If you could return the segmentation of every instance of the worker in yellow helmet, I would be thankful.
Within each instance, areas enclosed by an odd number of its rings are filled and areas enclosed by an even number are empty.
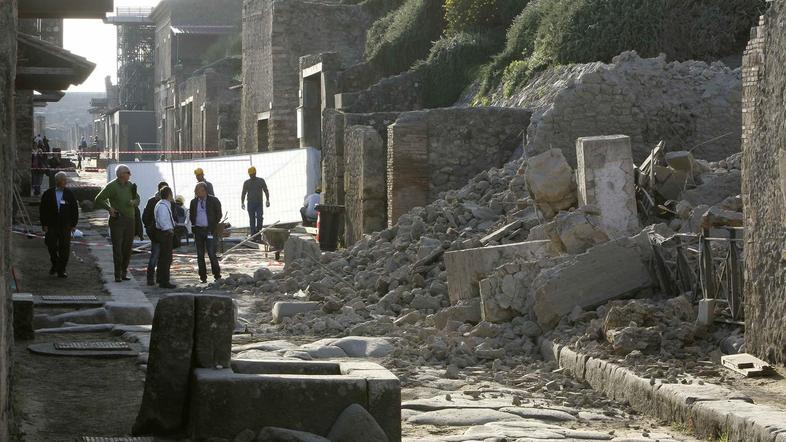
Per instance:
[[[208,195],[215,196],[213,187],[212,183],[211,183],[207,181],[206,180],[204,176],[204,172],[202,168],[198,168],[194,170],[195,177],[196,175],[197,182],[201,182],[205,184],[207,188]]]
[[[263,227],[263,202],[266,207],[270,207],[269,192],[265,180],[256,176],[256,168],[252,166],[248,170],[249,179],[244,182],[241,197],[241,205],[242,209],[246,209],[246,196],[248,196],[248,203],[249,223],[251,235],[255,235]]]

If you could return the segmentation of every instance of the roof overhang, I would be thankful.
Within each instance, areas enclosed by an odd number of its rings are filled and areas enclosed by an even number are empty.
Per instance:
[[[18,0],[18,14],[19,18],[63,18],[86,19],[100,19],[104,18],[107,12],[112,12],[114,5],[114,0]]]
[[[30,89],[50,91],[67,89],[71,86],[83,83],[89,76],[95,68],[95,64],[56,45],[26,34],[17,33],[18,54],[15,85],[17,89]]]
[[[64,97],[65,93],[61,91],[51,91],[46,90],[42,91],[37,91],[38,93],[33,95],[33,100],[34,104],[40,103],[44,104],[52,102],[58,102]]]

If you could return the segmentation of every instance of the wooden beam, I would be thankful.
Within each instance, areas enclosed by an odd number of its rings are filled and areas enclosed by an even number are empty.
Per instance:
[[[85,19],[103,19],[107,13],[113,11],[114,7],[114,0],[18,0],[18,14],[19,18],[62,18]]]

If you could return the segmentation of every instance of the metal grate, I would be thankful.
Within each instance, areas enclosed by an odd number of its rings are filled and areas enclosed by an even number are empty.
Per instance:
[[[122,342],[94,341],[96,342],[64,342],[54,343],[55,350],[70,351],[108,351],[131,350],[130,344]]]
[[[43,301],[62,302],[83,302],[98,301],[98,298],[95,296],[69,296],[51,295],[50,295],[40,297]]]
[[[154,442],[154,439],[151,437],[100,437],[84,436],[81,438],[81,442]]]

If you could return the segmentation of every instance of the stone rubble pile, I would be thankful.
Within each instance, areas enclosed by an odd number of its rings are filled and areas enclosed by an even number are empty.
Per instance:
[[[565,330],[566,321],[593,323],[588,330],[568,328],[578,336],[611,346],[612,354],[628,355],[689,346],[692,338],[702,331],[684,325],[696,320],[692,307],[674,299],[657,315],[620,323],[618,312],[648,304],[644,300],[628,308],[617,299],[650,298],[659,286],[651,270],[652,252],[650,236],[699,231],[703,222],[732,224],[740,214],[738,175],[739,155],[711,164],[681,152],[669,153],[665,165],[656,170],[656,189],[669,197],[672,210],[656,221],[669,223],[651,226],[632,235],[604,228],[604,216],[621,216],[607,203],[615,197],[586,187],[603,178],[602,170],[582,175],[582,186],[577,186],[576,175],[558,148],[527,159],[521,159],[476,175],[464,188],[443,193],[437,201],[404,214],[392,228],[366,236],[349,249],[290,259],[280,275],[261,269],[252,276],[234,274],[218,283],[220,287],[255,298],[255,324],[262,329],[272,321],[279,332],[307,336],[383,336],[396,347],[388,356],[391,366],[443,366],[447,378],[458,376],[462,368],[483,366],[505,379],[504,371],[531,362],[537,351],[537,338],[550,329]],[[306,359],[341,355],[326,341],[311,348],[287,348],[277,354]],[[619,137],[601,137],[591,142],[622,141]],[[682,180],[679,192],[671,180],[672,174]],[[638,227],[638,218],[621,222]],[[598,201],[601,206],[580,203],[589,200]],[[629,206],[622,215],[629,216]]]

